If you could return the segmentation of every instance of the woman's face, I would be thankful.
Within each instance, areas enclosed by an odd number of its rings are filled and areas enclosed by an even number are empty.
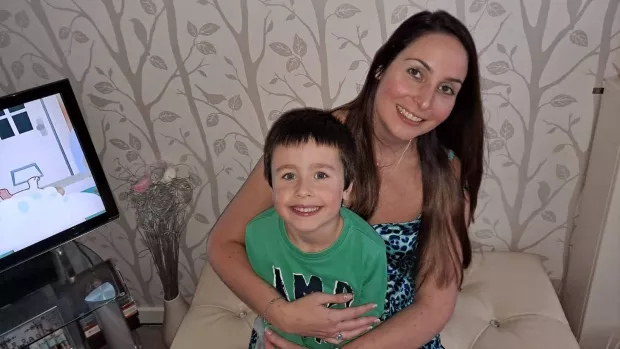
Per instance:
[[[432,130],[448,118],[456,101],[456,97],[467,75],[468,61],[467,52],[460,42],[455,37],[445,34],[433,33],[420,37],[403,50],[379,77],[379,84],[376,95],[375,104],[375,122],[378,136],[387,141],[408,141]]]

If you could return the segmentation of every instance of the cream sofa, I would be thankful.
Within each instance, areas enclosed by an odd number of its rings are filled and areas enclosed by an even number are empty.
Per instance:
[[[475,253],[472,264],[466,272],[462,291],[459,296],[454,316],[442,331],[442,344],[447,349],[579,349],[578,345],[571,331],[552,285],[537,256],[528,254],[511,252],[486,252],[482,254]],[[256,315],[225,286],[207,262],[204,268],[191,307],[180,326],[171,349],[217,348],[228,349],[247,349],[251,328]]]

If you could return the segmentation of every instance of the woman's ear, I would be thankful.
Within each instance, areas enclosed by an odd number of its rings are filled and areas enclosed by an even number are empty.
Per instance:
[[[379,68],[378,66],[375,72],[375,77],[378,81],[380,79],[383,73],[383,66],[379,66]]]

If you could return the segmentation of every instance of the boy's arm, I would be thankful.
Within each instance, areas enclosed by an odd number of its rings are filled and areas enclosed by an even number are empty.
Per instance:
[[[258,232],[251,223],[246,228],[245,240],[246,250],[250,264],[259,277],[271,285],[272,270],[274,261],[271,258],[273,254],[269,253],[269,249],[274,247],[272,243],[267,243],[271,234],[268,232]],[[271,329],[287,340],[298,345],[302,345],[303,341],[300,335],[286,333],[275,327],[270,323],[266,321],[262,318],[263,314],[257,314],[263,321],[265,329]]]
[[[358,305],[369,303],[377,304],[377,306],[366,315],[381,318],[384,310],[386,295],[388,278],[387,275],[387,264],[385,248],[375,248],[371,253],[367,253],[364,257],[364,269],[366,273],[365,279],[361,293],[361,299],[357,299],[355,303]]]

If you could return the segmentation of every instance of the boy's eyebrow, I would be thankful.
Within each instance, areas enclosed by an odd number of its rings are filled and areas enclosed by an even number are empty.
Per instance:
[[[335,169],[332,165],[321,163],[315,163],[311,165],[311,168],[325,168],[329,169],[333,171],[335,171]]]
[[[278,172],[285,169],[289,169],[293,170],[297,169],[297,167],[291,164],[285,164],[276,168],[275,171]]]

